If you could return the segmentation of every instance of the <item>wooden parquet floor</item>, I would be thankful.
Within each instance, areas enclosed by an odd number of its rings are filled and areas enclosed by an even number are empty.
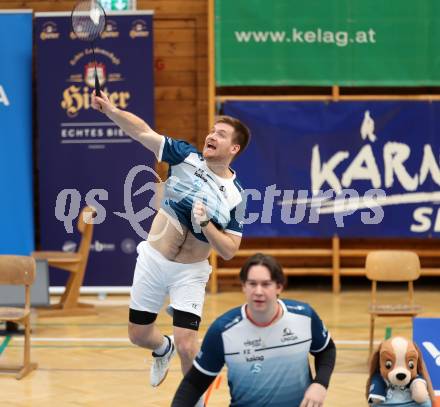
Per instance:
[[[5,374],[0,374],[0,406],[44,407],[49,406],[139,406],[157,407],[168,406],[181,377],[179,359],[173,359],[167,379],[159,388],[153,389],[148,384],[151,358],[149,352],[130,344],[127,337],[128,296],[110,296],[103,301],[87,295],[83,300],[97,304],[99,312],[98,316],[36,319],[33,327],[32,359],[39,363],[39,369],[20,381]],[[307,289],[283,292],[283,297],[309,302],[325,322],[337,344],[337,363],[325,405],[329,407],[350,407],[365,406],[364,391],[367,374],[367,347],[369,318],[366,312],[370,295],[367,289],[346,290],[336,297],[326,289],[318,290]],[[201,330],[201,338],[209,324],[218,315],[232,307],[241,305],[243,297],[239,291],[207,296]],[[424,307],[422,316],[440,316],[439,290],[435,288],[416,292],[416,302]],[[411,324],[407,318],[394,319],[379,319],[376,328],[376,340],[383,338],[386,327],[392,327],[393,333],[411,337]],[[224,371],[222,380],[218,389],[214,390],[208,403],[209,407],[229,406],[229,395]],[[22,338],[14,336],[0,357],[1,362],[20,360],[22,347]],[[171,319],[162,312],[157,321],[164,333],[171,333]],[[398,302],[401,291],[386,291],[384,299]],[[0,345],[4,338],[0,336]]]

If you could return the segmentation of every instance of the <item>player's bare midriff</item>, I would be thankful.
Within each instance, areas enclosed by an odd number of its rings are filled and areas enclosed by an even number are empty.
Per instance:
[[[187,264],[202,261],[208,258],[210,251],[210,245],[195,238],[193,234],[186,227],[180,224],[181,230],[171,222],[170,218],[160,209],[152,224],[147,240],[153,248],[161,253],[167,259],[175,262]]]

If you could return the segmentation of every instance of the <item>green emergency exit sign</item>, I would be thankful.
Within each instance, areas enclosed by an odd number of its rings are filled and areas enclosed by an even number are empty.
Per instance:
[[[118,11],[131,10],[135,10],[136,8],[136,0],[100,0],[100,2],[103,7],[106,11]]]

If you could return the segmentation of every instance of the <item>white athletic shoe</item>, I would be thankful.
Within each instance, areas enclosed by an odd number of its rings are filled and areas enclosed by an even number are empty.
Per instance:
[[[150,372],[150,382],[151,386],[156,387],[160,385],[165,379],[169,369],[169,365],[172,358],[175,355],[176,351],[174,343],[174,339],[172,335],[169,336],[167,335],[171,342],[171,346],[169,350],[165,355],[161,356],[156,356],[153,351],[153,361]]]

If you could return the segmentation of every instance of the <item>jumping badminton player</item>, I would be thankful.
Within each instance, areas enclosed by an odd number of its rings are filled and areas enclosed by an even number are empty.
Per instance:
[[[232,258],[241,244],[242,225],[236,217],[244,215],[242,189],[230,164],[247,147],[250,137],[249,129],[238,120],[227,116],[220,116],[207,136],[201,153],[194,147],[186,142],[158,134],[150,126],[137,116],[116,108],[103,93],[100,98],[93,94],[92,106],[102,112],[132,138],[153,152],[159,161],[167,162],[170,166],[170,175],[165,185],[164,199],[151,227],[148,240],[140,243],[137,249],[138,255],[131,295],[128,330],[130,339],[136,345],[153,350],[153,361],[150,377],[151,386],[158,386],[164,379],[168,370],[170,360],[176,350],[180,357],[183,374],[188,371],[198,350],[197,336],[204,300],[205,288],[211,269],[207,259],[212,248],[224,259]],[[164,336],[154,323],[165,300],[166,295],[170,295],[169,311],[173,317],[173,336]]]

